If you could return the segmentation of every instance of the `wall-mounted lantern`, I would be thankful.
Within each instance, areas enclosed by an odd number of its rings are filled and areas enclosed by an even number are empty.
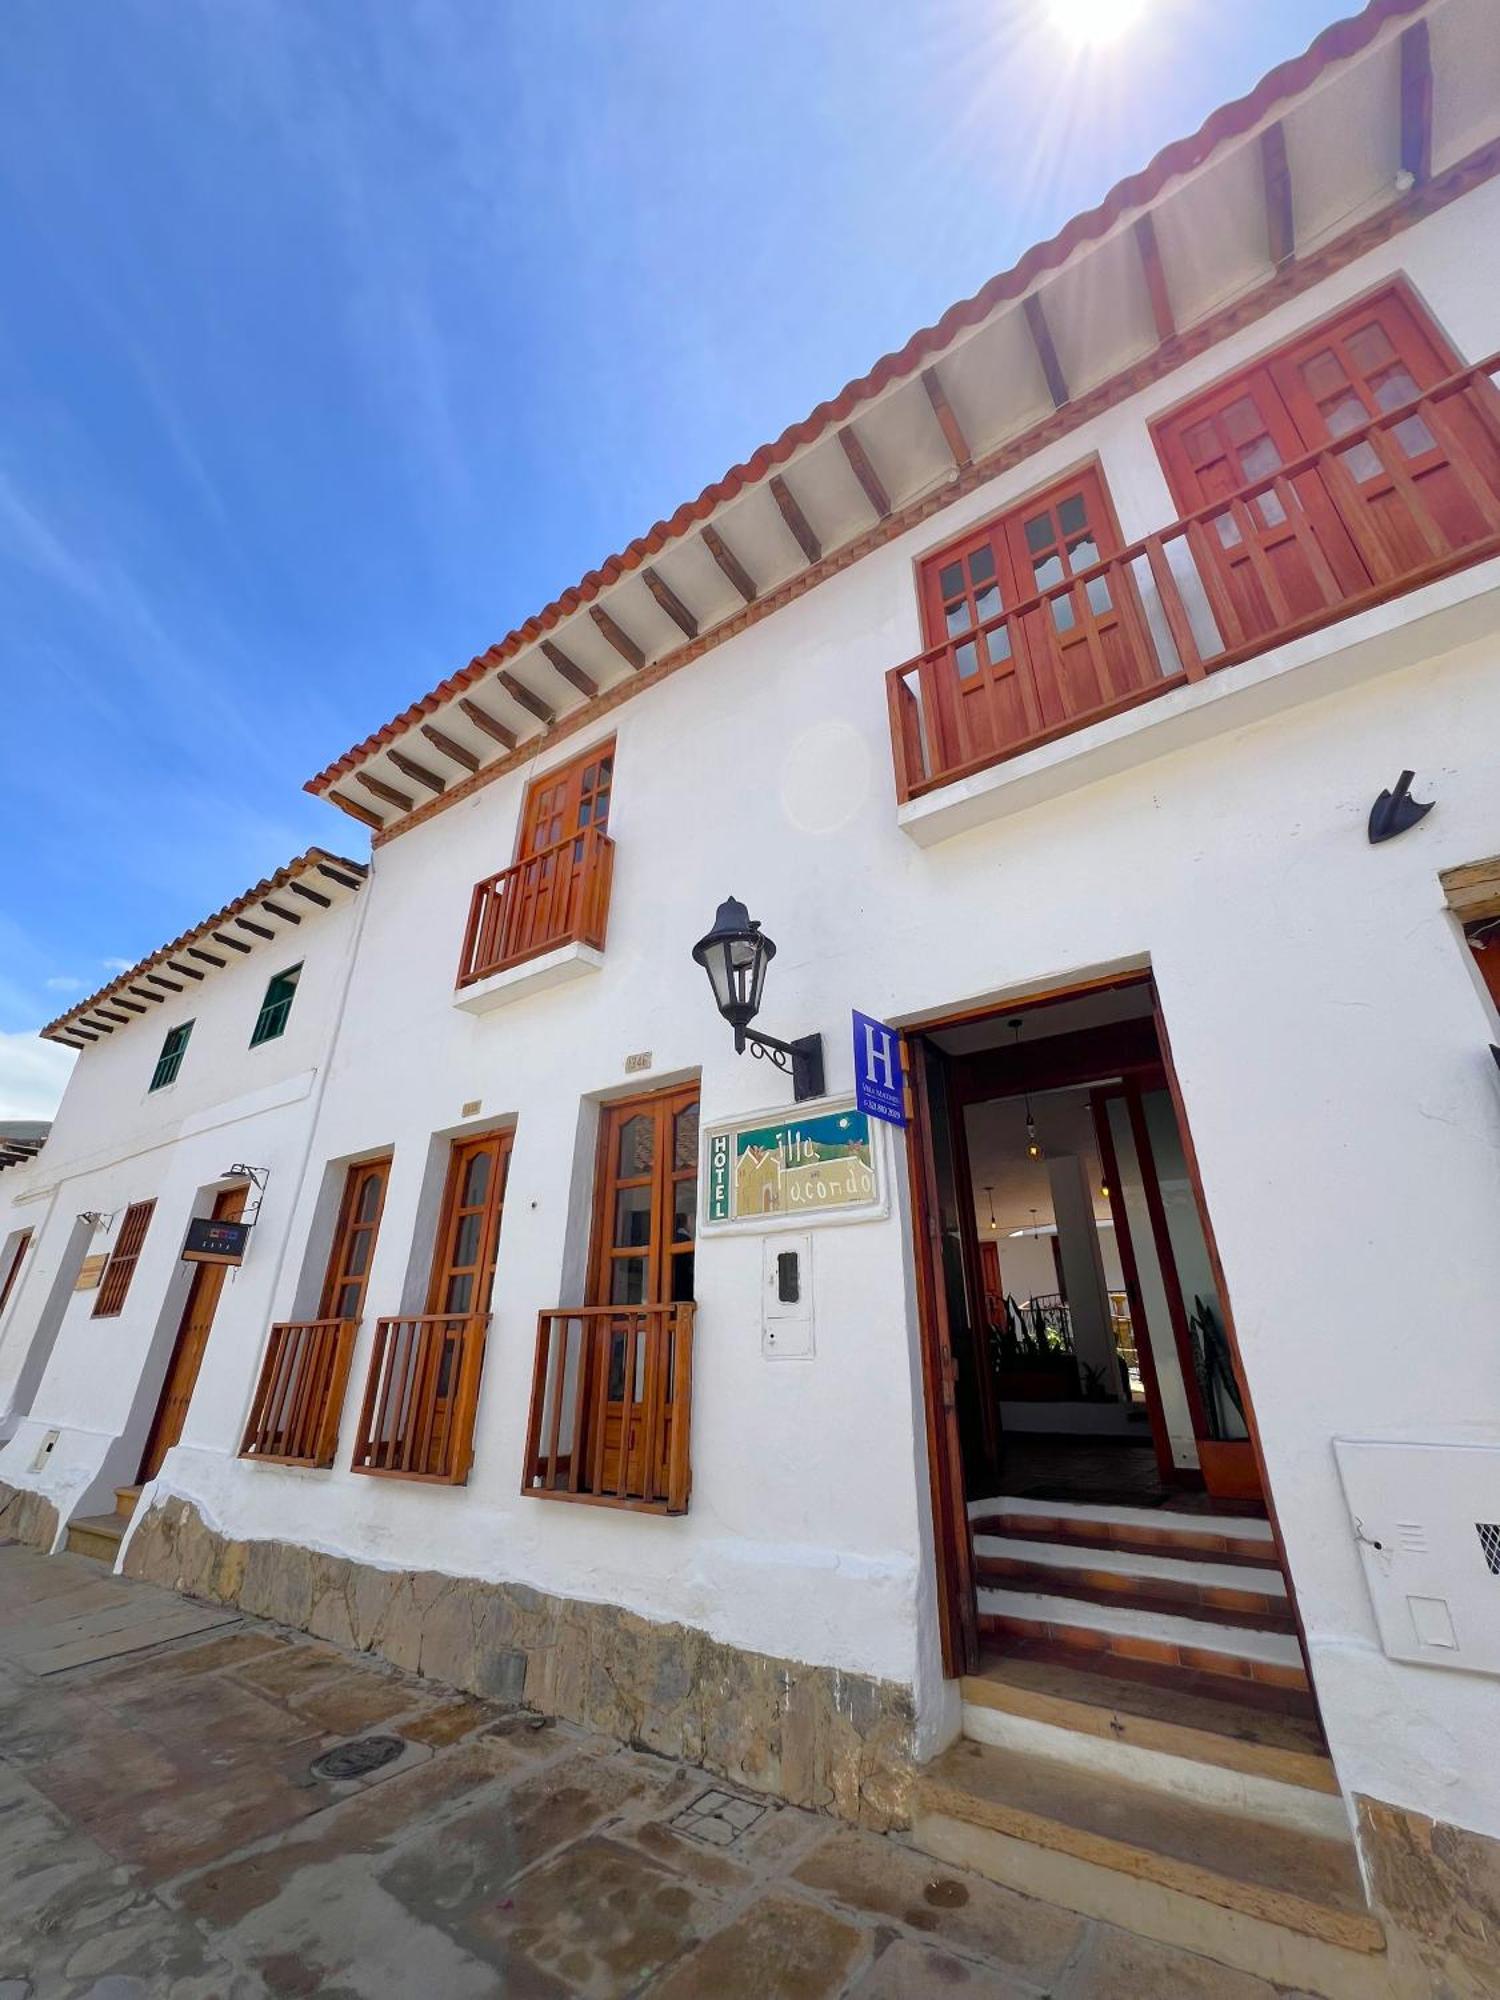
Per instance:
[[[693,947],[692,956],[706,971],[718,1010],[734,1031],[736,1053],[743,1053],[748,1045],[755,1056],[764,1057],[792,1076],[796,1101],[823,1096],[825,1090],[822,1039],[818,1033],[788,1043],[751,1030],[749,1024],[759,1011],[767,967],[777,948],[772,940],[764,935],[744,904],[731,897],[720,904],[711,930]]]

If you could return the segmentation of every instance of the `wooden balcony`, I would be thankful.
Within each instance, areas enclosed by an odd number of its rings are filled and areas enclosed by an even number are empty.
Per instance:
[[[352,1470],[383,1476],[445,1484],[465,1483],[472,1460],[472,1437],[489,1314],[440,1314],[379,1319],[352,1457]]]
[[[332,1467],[336,1453],[340,1421],[358,1320],[327,1319],[308,1322],[275,1324],[271,1328],[240,1455],[263,1462],[318,1468]]]
[[[457,982],[461,989],[569,944],[584,944],[600,952],[604,948],[612,877],[613,841],[597,828],[589,828],[530,855],[474,886]]]
[[[1500,553],[1500,355],[1496,355],[1253,483],[889,671],[887,689],[898,799],[902,803]]]
[[[673,1515],[687,1511],[691,1481],[689,1448],[694,1307],[691,1302],[660,1306],[571,1308],[540,1312],[522,1493]]]

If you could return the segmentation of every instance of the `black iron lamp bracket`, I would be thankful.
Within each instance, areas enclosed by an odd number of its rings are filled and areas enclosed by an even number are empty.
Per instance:
[[[1415,774],[1409,769],[1403,771],[1394,789],[1382,791],[1371,808],[1368,824],[1368,838],[1371,844],[1380,844],[1409,830],[1420,822],[1432,809],[1434,801],[1418,802],[1410,797],[1409,789]]]
[[[794,1099],[799,1102],[823,1096],[825,1092],[824,1060],[821,1034],[815,1034],[787,1042],[760,1033],[747,1027],[743,1032],[743,1041],[754,1057],[769,1060],[775,1067],[791,1075],[794,1087]]]

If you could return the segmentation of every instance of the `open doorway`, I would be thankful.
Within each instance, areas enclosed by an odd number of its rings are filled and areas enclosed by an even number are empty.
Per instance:
[[[1249,1397],[1238,1365],[1230,1311],[1152,981],[1142,974],[910,1033],[913,1191],[945,1649],[953,1673],[970,1673],[999,1646],[1040,1658],[1106,1659],[1110,1672],[1167,1669],[1243,1686],[1257,1678],[1295,1705],[1311,1707],[1293,1608],[1263,1490]]]

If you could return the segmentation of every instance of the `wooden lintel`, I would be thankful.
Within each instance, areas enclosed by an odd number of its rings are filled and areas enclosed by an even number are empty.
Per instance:
[[[758,589],[749,574],[712,525],[705,525],[702,531],[703,542],[718,566],[747,604],[755,601]]]
[[[167,961],[169,969],[195,981],[201,981],[204,975],[195,968],[186,965],[176,960]]]
[[[1175,320],[1152,215],[1148,212],[1135,219],[1133,230],[1158,339],[1163,342],[1173,339],[1176,334]]]
[[[770,490],[785,523],[809,564],[819,563],[822,558],[822,548],[801,507],[782,476],[773,474],[769,482]]]
[[[350,866],[359,870],[358,875],[351,875],[321,862],[316,865],[318,873],[352,890],[358,888],[367,870],[359,864],[351,862]]]
[[[1433,123],[1433,77],[1428,23],[1424,18],[1407,28],[1400,37],[1400,91],[1401,167],[1419,187],[1431,178]]]
[[[300,882],[294,881],[289,885],[292,892],[323,908],[331,907],[332,899]]]
[[[133,995],[156,1004],[164,1004],[164,995],[151,989],[144,984],[132,983],[130,990]]]
[[[679,596],[651,565],[645,565],[641,571],[641,577],[657,604],[688,639],[697,639],[699,631],[698,622]]]
[[[442,754],[472,774],[478,771],[481,763],[477,755],[431,724],[421,724],[420,728],[423,736]]]
[[[226,948],[242,953],[248,953],[252,948],[236,938],[231,937],[222,932],[216,931],[212,933],[215,942]],[[266,936],[273,935],[267,931]]]
[[[852,425],[844,425],[837,434],[847,461],[865,495],[880,520],[888,519],[891,511],[891,502],[884,486],[875,470],[863,445]]]
[[[222,969],[227,964],[226,960],[198,946],[191,946],[186,949],[193,956],[218,969]]]
[[[300,914],[267,898],[262,907],[269,913],[281,920],[294,925],[299,925],[302,919]]]
[[[267,940],[275,939],[276,934],[274,930],[245,917],[240,916],[233,919],[237,926],[245,929],[255,935]]]
[[[1023,299],[1023,312],[1053,405],[1060,408],[1071,400],[1069,388],[1039,294],[1032,292]]]
[[[144,975],[145,979],[172,992],[181,992],[183,989],[179,981],[171,980],[156,972],[150,972]],[[201,974],[193,973],[191,969],[173,965],[174,970],[187,973],[194,978],[201,978]]]
[[[624,658],[634,671],[641,671],[646,666],[646,657],[642,649],[614,620],[603,608],[597,605],[590,605],[590,615],[597,628],[613,648]]]
[[[921,379],[932,409],[955,465],[959,469],[967,469],[972,463],[971,448],[952,408],[935,366],[929,366],[922,371]]]
[[[512,700],[548,727],[555,719],[555,711],[529,687],[508,671],[502,669],[497,676],[499,683]]]
[[[402,752],[391,750],[387,753],[395,767],[405,775],[428,788],[435,794],[440,795],[446,791],[446,781],[433,771],[409,758]]]
[[[336,789],[330,789],[326,795],[329,800],[350,816],[374,830],[381,830],[385,824],[384,819],[378,814]]]
[[[592,698],[598,694],[598,683],[553,642],[545,639],[540,642],[540,649],[548,661],[559,674],[587,698]]]
[[[516,734],[469,697],[461,697],[458,703],[460,710],[475,727],[508,750],[514,750],[518,740]]]
[[[356,781],[377,797],[403,811],[412,810],[414,797],[365,772],[355,772]]]
[[[1261,164],[1266,208],[1268,245],[1271,260],[1279,271],[1294,259],[1296,253],[1295,220],[1292,181],[1283,125],[1278,121],[1265,128],[1261,136]]]

